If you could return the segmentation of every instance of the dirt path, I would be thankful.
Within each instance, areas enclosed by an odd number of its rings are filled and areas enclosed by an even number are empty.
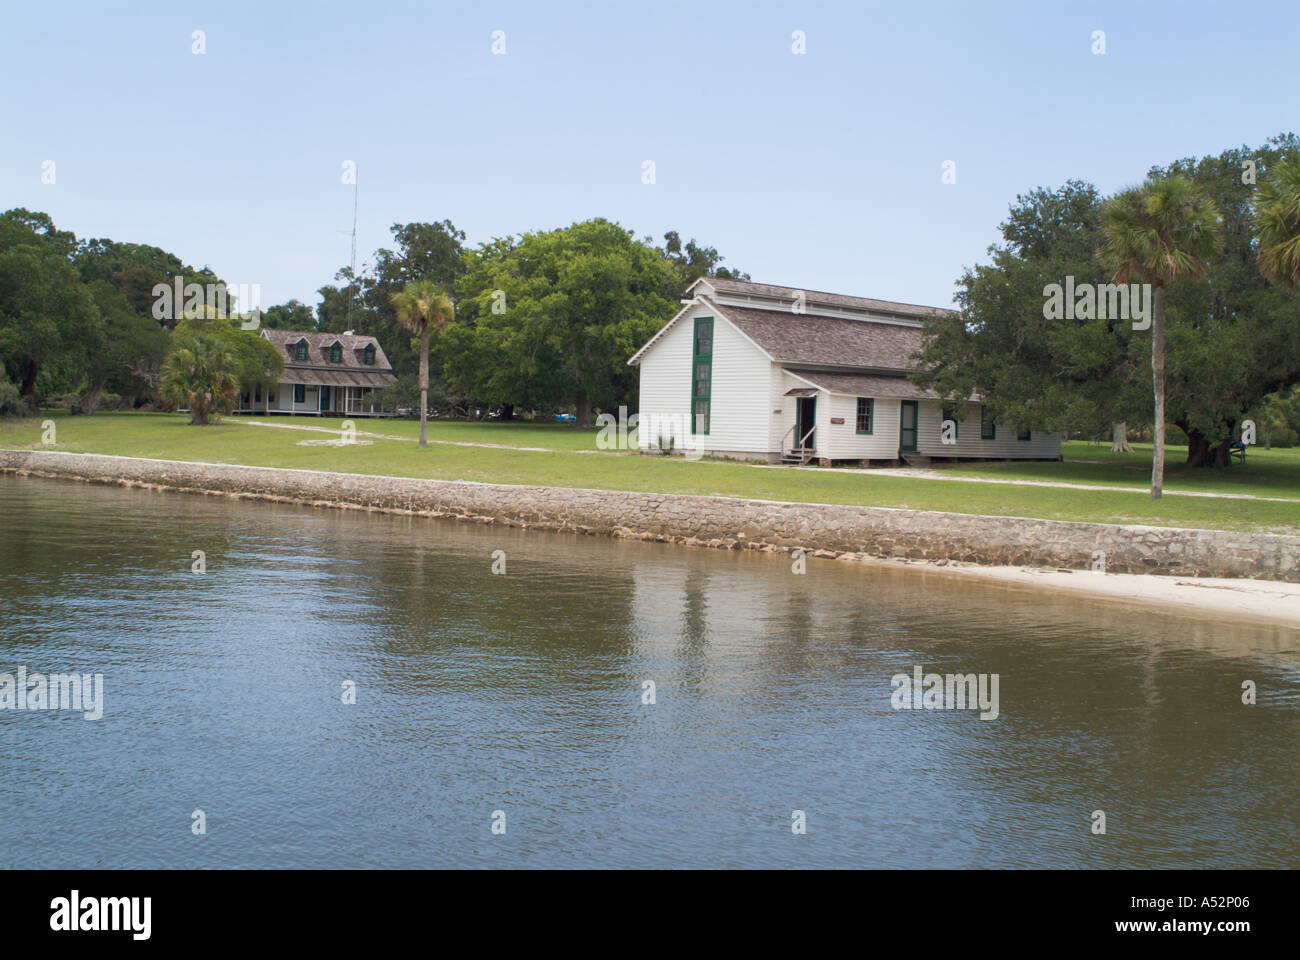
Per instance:
[[[976,483],[1046,487],[1095,491],[1125,492],[1150,496],[1147,487],[1131,487],[1111,485],[1076,483],[1065,481],[1033,480],[1006,478],[991,478],[950,475],[946,471],[915,467],[889,467],[868,471],[856,468],[812,467],[792,467],[764,464],[763,468],[792,469],[839,472],[856,474]],[[1171,490],[1165,487],[1163,495],[1246,500],[1269,502],[1300,503],[1300,499],[1293,498],[1260,496],[1251,494]]]
[[[586,453],[597,452],[588,450],[560,450],[550,448],[478,442],[441,440],[429,438],[427,443],[453,446],[516,450],[532,452],[563,452]],[[305,424],[280,423],[243,419],[225,419],[222,423],[228,423],[323,433],[337,437],[341,435],[341,430]],[[403,436],[357,430],[355,436],[359,438],[368,438],[390,440],[402,442],[412,442],[414,438]]]

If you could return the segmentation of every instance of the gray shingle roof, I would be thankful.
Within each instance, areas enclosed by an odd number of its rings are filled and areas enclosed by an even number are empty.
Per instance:
[[[265,329],[263,332],[268,340],[280,350],[285,362],[286,370],[320,368],[331,371],[349,370],[392,376],[392,367],[377,339],[371,336]],[[342,343],[342,363],[329,363],[329,347],[335,340]],[[308,344],[307,361],[296,361],[296,344],[305,337]],[[368,345],[375,346],[375,361],[373,365],[365,365],[363,357],[364,348]],[[328,382],[324,381],[291,381],[286,378],[286,382]],[[392,382],[389,378],[385,383]]]
[[[333,365],[337,368],[330,370],[300,366],[286,368],[279,378],[279,382],[296,384],[300,383],[331,386],[383,388],[396,381],[395,375],[385,371],[372,372],[370,367],[363,371],[352,369],[337,369],[341,365]]]
[[[702,298],[755,342],[776,361],[783,363],[828,365],[902,371],[909,369],[909,356],[923,345],[921,328],[872,321],[828,317],[780,311],[721,306]]]
[[[931,313],[943,313],[952,312],[943,308],[806,290],[800,288],[708,277],[704,277],[703,281],[720,293],[742,296],[772,297],[793,302],[797,294],[803,292],[806,302],[850,309],[894,314],[915,319],[920,319]]]
[[[832,372],[791,368],[787,367],[787,371],[832,393],[863,397],[882,397],[915,400],[941,398],[936,391],[919,388],[904,377],[846,372]]]

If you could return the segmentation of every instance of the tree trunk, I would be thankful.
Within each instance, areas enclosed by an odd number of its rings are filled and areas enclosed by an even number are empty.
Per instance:
[[[1129,443],[1128,438],[1127,425],[1126,421],[1118,421],[1113,424],[1113,440],[1111,452],[1120,453],[1132,453],[1132,449]]]
[[[1187,430],[1188,438],[1188,453],[1186,465],[1193,468],[1208,466],[1210,462],[1210,448],[1208,438],[1204,433],[1194,430]]]
[[[29,403],[33,410],[36,408],[36,399],[34,393],[34,385],[38,370],[37,364],[29,361],[23,367],[23,372],[20,387],[20,394],[24,397],[28,399]]]
[[[577,406],[577,411],[576,418],[578,427],[590,427],[592,424],[592,405],[589,396],[584,393],[578,397]]]
[[[515,420],[514,406],[513,404],[502,404],[502,420]]]
[[[1264,450],[1271,450],[1271,442],[1270,438],[1271,430],[1271,426],[1267,421],[1264,426],[1265,441]]]
[[[422,322],[420,332],[421,347],[419,373],[419,383],[421,396],[420,405],[420,425],[419,448],[427,448],[427,403],[429,364],[429,327],[427,322]]]
[[[1162,495],[1164,475],[1165,441],[1165,379],[1164,308],[1165,291],[1162,283],[1158,283],[1154,290],[1152,332],[1152,363],[1154,388],[1153,457],[1152,468],[1151,499],[1159,499]]]
[[[89,415],[93,415],[96,411],[102,399],[103,389],[103,385],[91,385],[80,402],[80,407],[83,414]]]

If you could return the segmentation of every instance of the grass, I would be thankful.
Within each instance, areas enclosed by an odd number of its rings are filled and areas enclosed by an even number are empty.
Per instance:
[[[1063,443],[1064,462],[1018,462],[962,463],[937,467],[946,474],[992,479],[1014,479],[1109,485],[1148,489],[1150,484],[1152,444],[1133,444],[1134,454],[1113,454],[1108,443],[1074,442]],[[1190,468],[1185,465],[1186,447],[1169,447],[1166,452],[1165,489],[1187,492],[1225,493],[1300,499],[1300,448],[1249,449],[1245,465],[1234,463],[1229,470]]]
[[[417,421],[358,421],[358,429],[402,438],[348,446],[302,445],[302,441],[327,439],[319,432],[252,425],[243,417],[206,427],[190,427],[186,415],[111,413],[85,417],[51,414],[57,430],[56,450],[359,473],[520,484],[726,496],[787,501],[880,506],[1065,520],[1300,533],[1300,450],[1250,451],[1248,463],[1226,472],[1170,469],[1167,489],[1294,497],[1289,503],[1172,495],[1154,502],[1142,493],[1149,470],[1149,452],[1117,457],[1105,446],[1077,443],[1066,444],[1067,462],[960,464],[943,469],[945,475],[996,480],[1027,479],[1132,487],[1133,491],[1085,490],[899,476],[887,470],[829,471],[768,468],[717,460],[690,461],[597,449],[596,432],[562,424],[430,422],[429,436],[432,443],[423,451],[416,446]],[[41,448],[41,419],[0,420],[0,448]],[[274,424],[337,429],[339,420],[275,418]],[[546,448],[541,451],[458,445],[481,443]]]

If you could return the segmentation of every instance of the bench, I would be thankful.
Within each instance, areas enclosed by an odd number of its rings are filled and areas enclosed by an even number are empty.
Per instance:
[[[1239,441],[1229,444],[1229,457],[1237,459],[1239,462],[1244,464],[1246,459],[1246,445],[1242,442]]]

